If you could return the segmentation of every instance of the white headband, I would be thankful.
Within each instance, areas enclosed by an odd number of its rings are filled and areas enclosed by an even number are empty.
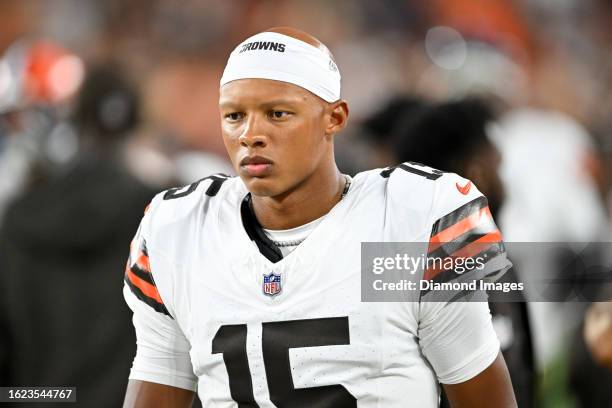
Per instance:
[[[328,102],[334,102],[340,99],[341,77],[336,65],[327,53],[307,43],[282,34],[271,32],[262,32],[251,37],[244,41],[231,53],[220,82],[220,87],[237,79],[256,78],[268,79],[291,83],[304,88]]]

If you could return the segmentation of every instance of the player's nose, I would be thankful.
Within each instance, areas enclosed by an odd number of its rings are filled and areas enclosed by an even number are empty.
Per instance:
[[[243,132],[239,137],[239,141],[241,146],[250,148],[255,147],[265,147],[267,144],[267,137],[262,128],[263,120],[255,115],[250,115],[247,120],[246,125]]]

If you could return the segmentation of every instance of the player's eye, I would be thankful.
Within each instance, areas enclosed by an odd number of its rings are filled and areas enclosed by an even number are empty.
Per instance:
[[[291,114],[291,112],[274,110],[269,112],[269,117],[273,119],[284,119],[288,118]]]
[[[224,116],[227,121],[232,122],[236,122],[244,118],[244,114],[240,112],[232,112],[230,113],[224,115]]]

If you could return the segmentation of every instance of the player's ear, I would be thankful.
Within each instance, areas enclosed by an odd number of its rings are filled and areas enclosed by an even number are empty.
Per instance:
[[[349,114],[349,110],[348,105],[346,101],[342,99],[328,105],[329,119],[325,129],[325,136],[332,136],[344,129],[347,123]]]

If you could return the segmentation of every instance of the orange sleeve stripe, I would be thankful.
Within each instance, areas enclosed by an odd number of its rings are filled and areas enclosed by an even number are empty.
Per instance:
[[[482,244],[490,244],[502,242],[502,236],[499,230],[497,230],[487,234],[462,248],[458,250],[445,259],[450,258],[472,258],[478,254],[489,248],[490,247]],[[445,269],[430,268],[425,271],[424,275],[424,279],[429,280],[434,278],[440,273],[445,271]]]
[[[477,212],[465,218],[442,231],[430,238],[429,253],[438,248],[445,243],[450,242],[465,233],[477,227],[481,223],[483,222],[483,218],[486,220],[492,220],[492,216],[488,207],[484,207]]]
[[[162,304],[163,302],[156,287],[145,281],[141,279],[137,276],[128,268],[126,272],[127,276],[131,283],[143,292],[147,296],[153,299]]]
[[[141,252],[136,262],[136,263],[140,268],[142,270],[146,272],[150,273],[151,270],[149,261],[149,257],[145,255],[145,254]]]
[[[497,228],[496,230],[486,234],[474,242],[475,243],[497,243],[503,241],[503,237],[501,233]]]
[[[453,253],[452,256],[457,257],[464,258],[468,258],[473,257],[479,253],[483,252],[484,249],[489,247],[482,244],[493,243],[497,243],[502,241],[502,237],[499,229],[489,233],[474,241]]]

